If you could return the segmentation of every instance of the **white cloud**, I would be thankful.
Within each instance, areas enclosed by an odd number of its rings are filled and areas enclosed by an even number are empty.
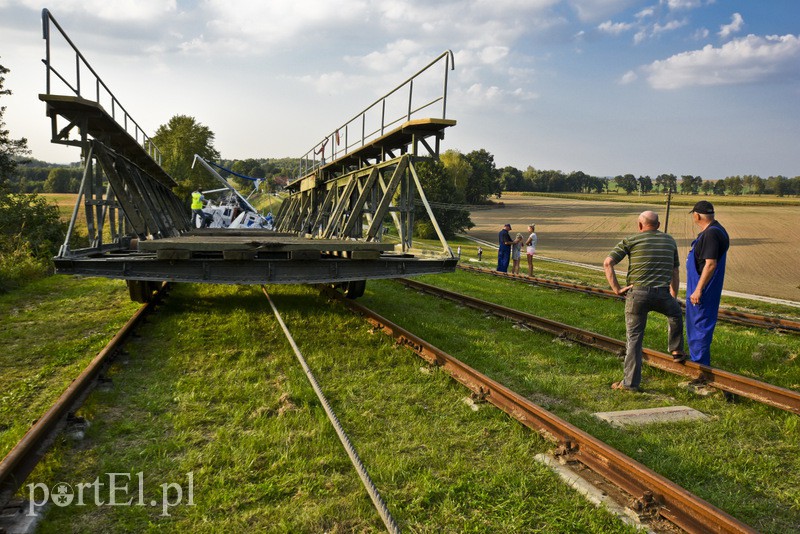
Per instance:
[[[638,75],[633,71],[628,71],[620,78],[619,83],[622,85],[626,85],[632,83],[638,79]]]
[[[536,99],[540,96],[533,92],[527,91],[521,88],[510,90],[503,89],[495,85],[486,86],[481,83],[475,83],[470,86],[459,96],[459,100],[469,105],[479,107],[502,104],[505,107],[515,102],[528,101]]]
[[[82,13],[105,20],[120,22],[128,21],[137,22],[157,21],[159,18],[173,14],[177,11],[177,0],[172,0],[61,0],[54,6],[56,10],[55,15],[62,12],[67,13]],[[41,2],[36,0],[24,0],[18,3],[32,9],[41,9]]]
[[[688,20],[685,19],[681,20],[671,20],[665,24],[655,23],[650,26],[641,27],[635,34],[633,39],[635,44],[639,44],[648,38],[657,36],[660,34],[678,29],[688,24]]]
[[[664,32],[673,31],[686,25],[688,20],[674,20],[670,21],[663,25],[657,23],[653,25],[652,30],[652,35],[654,36]]]
[[[648,7],[636,13],[635,17],[639,20],[641,20],[645,18],[653,16],[655,13],[655,9],[651,7]]]
[[[750,83],[773,79],[797,78],[799,73],[797,66],[800,59],[800,36],[790,35],[763,37],[752,35],[729,42],[718,48],[708,45],[702,49],[678,54],[664,60],[659,60],[643,68],[648,74],[648,82],[654,89],[675,89],[694,86],[728,85]]]
[[[732,34],[740,31],[744,24],[743,17],[738,12],[733,14],[731,23],[727,25],[722,25],[718,34],[721,38],[725,39]]]
[[[618,35],[631,29],[635,26],[631,23],[627,23],[619,22],[615,23],[610,20],[608,20],[598,25],[598,29],[602,32],[607,33],[613,35]]]
[[[640,2],[636,0],[569,0],[569,4],[575,9],[580,20],[584,22],[589,22],[598,21],[623,11]]]
[[[694,9],[702,6],[703,4],[702,0],[661,0],[661,4],[666,4],[670,10],[683,10]]]
[[[695,40],[702,40],[706,39],[709,35],[710,33],[708,29],[704,28],[699,28],[695,31],[694,36],[693,36]]]
[[[479,56],[482,62],[486,64],[495,64],[509,55],[509,48],[505,46],[490,46],[483,49],[479,52]]]

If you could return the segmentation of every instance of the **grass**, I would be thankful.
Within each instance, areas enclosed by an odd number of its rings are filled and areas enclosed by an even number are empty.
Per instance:
[[[624,302],[600,297],[531,286],[511,280],[495,278],[488,275],[458,271],[450,275],[420,277],[419,280],[452,290],[582,328],[618,339],[625,339]],[[718,322],[712,347],[712,365],[739,374],[761,379],[770,383],[793,389],[800,389],[800,367],[797,363],[797,358],[800,353],[800,335],[779,333],[763,329]],[[645,336],[645,346],[666,352],[666,318],[656,313],[650,315]],[[493,283],[486,283],[490,277]]]
[[[144,473],[145,502],[161,502],[161,484],[174,481],[187,485],[187,473],[193,473],[195,506],[176,506],[164,517],[159,506],[52,507],[40,532],[88,531],[309,532],[375,532],[384,530],[320,406],[257,288],[182,285],[175,289],[154,320],[145,327],[113,372],[114,390],[94,393],[82,411],[93,423],[84,442],[73,444],[63,439],[32,479],[47,483],[89,481],[108,472]],[[565,486],[548,470],[530,459],[551,446],[496,410],[483,407],[475,412],[463,401],[466,391],[338,305],[329,305],[309,287],[273,287],[273,298],[397,521],[407,532],[633,532],[603,510],[594,508]]]
[[[643,383],[645,395],[612,393],[608,385],[622,376],[621,362],[609,354],[559,341],[548,335],[517,329],[510,323],[419,294],[390,282],[371,283],[364,304],[604,441],[763,532],[792,532],[800,522],[800,506],[797,416],[744,400],[734,405],[723,403],[718,393],[704,399],[679,386],[682,379],[645,367]],[[593,317],[588,325],[601,332],[605,323],[612,329],[623,322],[620,303],[567,293],[524,288],[499,280],[459,273],[436,278],[438,284],[531,311],[558,310],[574,319]],[[711,416],[706,423],[675,423],[620,430],[597,421],[590,413],[667,405],[688,405]],[[747,346],[725,355],[724,368],[729,369],[728,358],[748,369],[730,369],[764,376],[796,388],[798,372],[796,360],[785,356],[797,353],[797,337],[770,341],[776,358],[772,364],[750,361]],[[645,343],[650,347],[654,338],[665,343],[664,321],[650,320]],[[724,342],[733,348],[753,334],[744,328],[742,335]],[[718,332],[717,340],[735,336]],[[528,305],[519,306],[522,298]]]
[[[30,480],[46,484],[90,482],[110,472],[144,474],[145,502],[161,503],[164,482],[181,483],[186,491],[188,473],[193,473],[195,506],[176,506],[163,516],[161,506],[52,507],[40,531],[361,532],[383,531],[380,521],[260,292],[254,287],[179,285],[111,371],[115,387],[94,393],[80,413],[93,422],[83,443],[62,438]],[[412,532],[630,532],[604,511],[594,508],[529,459],[551,445],[489,406],[474,412],[464,402],[465,390],[337,305],[331,305],[308,287],[282,286],[269,289],[372,477],[403,529]],[[800,463],[797,416],[747,401],[729,406],[717,394],[704,398],[686,392],[676,377],[645,367],[643,395],[612,393],[607,386],[621,376],[621,363],[610,354],[566,343],[401,287],[394,282],[370,282],[362,302],[763,532],[795,532],[800,521]],[[9,444],[53,400],[134,309],[121,282],[56,276],[0,298],[0,335],[7,346],[0,386],[3,414],[2,438]],[[618,337],[624,337],[621,302],[535,287],[483,275],[460,272],[421,280]],[[720,323],[715,337],[713,362],[720,367],[799,389],[798,338]],[[591,412],[673,405],[689,405],[711,416],[707,422],[667,424],[619,430],[593,419]],[[569,266],[536,262],[538,274],[590,282],[603,275]],[[657,348],[666,341],[664,320],[653,314],[644,344]],[[474,253],[474,244],[463,242],[462,259]],[[65,334],[53,334],[53,325],[65,326]]]
[[[31,423],[43,413],[130,317],[139,306],[130,302],[124,282],[99,279],[82,279],[75,277],[53,276],[29,284],[18,290],[0,295],[0,341],[3,347],[0,364],[0,456],[4,456],[24,434]]]
[[[544,278],[552,280],[608,289],[608,284],[602,271],[584,268],[580,266],[548,261],[534,256],[534,277]],[[721,306],[734,311],[776,316],[800,321],[800,308],[789,306],[736,297],[722,296]],[[455,238],[448,241],[451,248],[455,251],[460,245],[462,250],[461,263],[465,265],[487,269],[496,269],[497,261],[497,250],[487,247],[483,247],[482,261],[477,261],[477,249],[479,245],[467,238]],[[527,274],[527,261],[523,254],[521,261],[520,274]],[[618,270],[618,277],[624,281],[624,270]],[[685,290],[680,290],[679,297],[685,301]]]

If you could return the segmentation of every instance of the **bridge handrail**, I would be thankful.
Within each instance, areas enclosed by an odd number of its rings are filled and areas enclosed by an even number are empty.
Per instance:
[[[161,165],[161,152],[152,140],[126,110],[71,40],[46,7],[42,10],[43,38],[46,42],[46,58],[42,60],[46,68],[46,94],[51,95],[51,73],[59,78],[76,96],[92,100],[101,105],[100,99],[102,87],[111,99],[111,117],[130,135],[141,145],[152,159]],[[51,64],[51,51],[50,24],[51,22],[75,53],[75,87]],[[87,98],[86,91],[81,94],[81,69],[83,65],[95,78],[95,98]],[[117,107],[122,113],[122,120],[118,119]],[[132,124],[133,134],[129,129],[129,123]]]
[[[446,119],[446,113],[448,78],[448,70],[454,70],[454,56],[452,50],[447,50],[413,75],[326,136],[300,158],[297,178],[309,175],[324,164],[349,154],[352,148],[365,146],[366,142],[385,133],[387,128],[402,121],[408,121],[419,112],[439,102],[442,103],[441,119]],[[441,95],[413,108],[413,96],[414,80],[427,71],[444,59],[444,78]],[[386,104],[390,97],[408,86],[408,102],[407,111],[399,116],[386,119]],[[381,108],[381,119],[380,126],[370,132],[366,132],[366,119],[367,113],[376,108],[379,104]],[[352,128],[360,128],[360,135],[356,132],[355,140],[350,141],[350,132]],[[345,140],[341,144],[342,134]]]

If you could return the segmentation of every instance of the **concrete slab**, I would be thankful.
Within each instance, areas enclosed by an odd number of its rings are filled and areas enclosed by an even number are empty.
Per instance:
[[[655,423],[702,420],[708,419],[708,416],[698,411],[686,406],[671,406],[665,407],[646,409],[628,410],[612,412],[599,412],[592,414],[596,417],[607,422],[613,426],[621,427],[635,425],[641,425]]]
[[[569,467],[561,464],[550,456],[543,454],[537,454],[534,459],[547,466],[553,471],[566,483],[576,490],[597,507],[604,507],[619,518],[622,522],[636,528],[641,532],[645,532],[649,534],[654,534],[654,531],[642,523],[638,515],[631,509],[618,503],[608,494],[591,483]]]

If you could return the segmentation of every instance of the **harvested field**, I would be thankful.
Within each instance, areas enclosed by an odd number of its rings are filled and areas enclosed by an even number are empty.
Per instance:
[[[658,212],[663,222],[665,215],[665,204],[591,201],[525,196],[508,194],[501,197],[505,207],[471,212],[471,218],[476,225],[468,234],[494,242],[503,223],[512,223],[512,237],[518,232],[525,234],[529,223],[534,221],[539,239],[538,253],[546,256],[601,266],[607,254],[623,236],[636,232],[636,218],[642,211],[650,209]],[[733,206],[717,205],[717,218],[729,232],[732,243],[728,258],[725,289],[740,292],[800,301],[800,210],[795,206]],[[682,263],[697,232],[685,207],[672,207],[668,229],[678,243]],[[681,281],[686,281],[685,268],[681,266]]]

